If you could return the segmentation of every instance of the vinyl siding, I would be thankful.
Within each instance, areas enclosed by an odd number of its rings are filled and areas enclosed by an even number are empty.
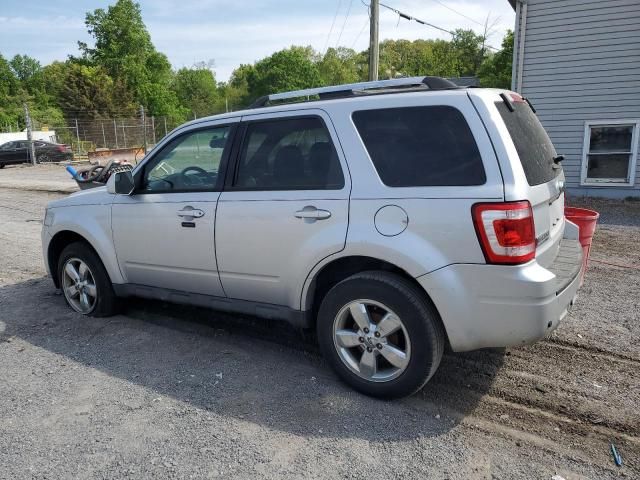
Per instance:
[[[631,187],[586,187],[580,185],[585,125],[586,121],[640,120],[640,0],[527,0],[526,29],[523,30],[522,5],[517,9],[516,28],[519,32],[514,49],[514,89],[521,75],[521,93],[532,101],[558,152],[565,155],[564,167],[568,188],[583,194],[623,197],[629,195],[640,196],[640,158],[636,165],[635,184]],[[519,58],[519,44],[524,36],[524,58]],[[518,70],[522,61],[522,71]]]

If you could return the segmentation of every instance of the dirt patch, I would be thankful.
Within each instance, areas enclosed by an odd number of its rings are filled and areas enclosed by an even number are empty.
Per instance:
[[[630,269],[592,263],[574,310],[551,338],[528,347],[446,355],[437,374],[422,392],[403,401],[381,402],[357,394],[339,382],[320,358],[313,338],[286,325],[199,309],[141,301],[128,302],[125,314],[107,319],[88,319],[71,312],[45,276],[38,239],[44,204],[55,195],[0,189],[0,366],[0,478],[324,478],[549,479],[556,474],[568,479],[640,478],[640,420],[637,407],[640,402],[640,328],[638,278]],[[594,256],[618,262],[634,262],[638,251],[630,249],[640,232],[616,205],[598,205],[605,219],[594,240]],[[615,467],[609,449],[612,440],[624,458],[624,468]]]

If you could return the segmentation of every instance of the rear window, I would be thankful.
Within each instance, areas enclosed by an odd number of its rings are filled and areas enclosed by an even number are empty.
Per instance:
[[[539,120],[529,105],[523,102],[512,102],[515,111],[511,112],[504,101],[496,102],[496,106],[508,130],[516,149],[529,185],[533,186],[546,183],[554,179],[561,170],[554,168],[554,158],[557,154],[550,139]]]
[[[392,187],[442,186],[465,186],[482,185],[487,181],[480,153],[472,133],[462,113],[455,108],[448,106],[425,106],[359,111],[353,113],[353,121],[383,184]]]

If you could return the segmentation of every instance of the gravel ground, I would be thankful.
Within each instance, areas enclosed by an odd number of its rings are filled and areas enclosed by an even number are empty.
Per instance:
[[[0,170],[0,188],[9,189],[14,189],[49,192],[53,191],[61,193],[70,193],[78,190],[78,186],[66,170],[64,165],[52,164],[42,164],[34,167],[27,164],[11,165]],[[76,169],[87,168],[88,164],[76,165]]]
[[[44,204],[58,195],[0,189],[0,474],[0,478],[378,478],[487,479],[540,478],[640,478],[640,377],[638,271],[628,267],[640,264],[636,242],[640,235],[640,202],[588,204],[602,211],[602,221],[593,244],[593,259],[623,266],[592,262],[576,308],[551,338],[528,347],[446,355],[437,374],[423,391],[403,401],[383,402],[359,395],[338,382],[319,356],[313,338],[282,324],[198,309],[141,301],[129,301],[124,314],[108,319],[84,318],[70,311],[45,274],[41,258],[39,234]],[[626,464],[618,469],[609,454],[609,440],[615,442]]]

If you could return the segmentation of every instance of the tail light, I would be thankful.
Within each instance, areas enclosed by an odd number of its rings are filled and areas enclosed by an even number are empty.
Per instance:
[[[58,145],[57,148],[58,151],[63,153],[67,151],[67,146],[65,145]]]
[[[487,263],[496,264],[520,264],[525,263],[535,258],[536,243],[533,213],[530,203],[525,201],[497,203],[487,203],[475,204],[472,208],[472,215],[476,231]]]

